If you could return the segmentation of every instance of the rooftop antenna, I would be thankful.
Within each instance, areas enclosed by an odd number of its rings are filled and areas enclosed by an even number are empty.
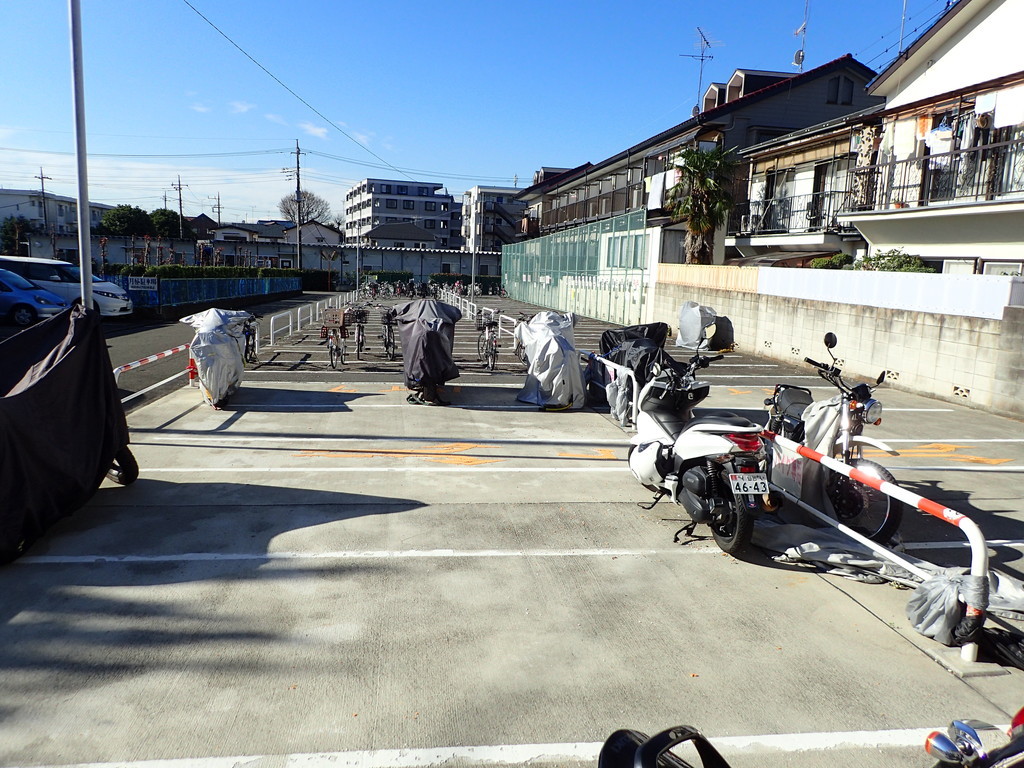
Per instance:
[[[800,48],[795,53],[792,65],[798,68],[799,72],[803,73],[803,67],[805,55],[805,48],[806,32],[809,10],[809,4],[810,0],[805,0],[805,7],[803,21],[801,25],[794,31],[794,35],[801,38]]]
[[[697,54],[680,54],[681,57],[693,58],[700,61],[699,79],[697,94],[697,103],[693,109],[692,114],[695,118],[701,111],[701,102],[703,95],[703,71],[705,61],[713,60],[713,56],[707,53],[708,49],[714,46],[719,46],[723,43],[716,41],[709,41],[707,37],[700,27],[696,27],[699,39],[695,45],[701,53]]]

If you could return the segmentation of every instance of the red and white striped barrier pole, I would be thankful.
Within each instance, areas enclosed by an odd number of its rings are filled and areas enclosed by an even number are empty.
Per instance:
[[[902,502],[956,526],[964,533],[970,545],[972,554],[970,573],[976,577],[988,579],[988,545],[979,527],[968,517],[950,508],[927,499],[906,489],[873,476],[775,433],[765,430],[762,436],[789,450],[883,493]],[[980,626],[984,619],[987,606],[966,604],[966,619]],[[964,661],[973,662],[977,660],[977,643],[965,643],[961,648],[961,657]]]
[[[168,357],[176,353],[190,349],[190,344],[184,344],[142,359],[113,369],[113,373],[115,378],[115,384],[118,380],[122,372],[140,367],[143,365]]]

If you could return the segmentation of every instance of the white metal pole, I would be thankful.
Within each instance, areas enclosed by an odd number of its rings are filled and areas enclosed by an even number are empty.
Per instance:
[[[92,268],[90,214],[88,190],[83,71],[82,58],[81,17],[79,0],[69,0],[69,6],[73,89],[77,166],[77,208],[82,307],[93,308],[92,286]]]

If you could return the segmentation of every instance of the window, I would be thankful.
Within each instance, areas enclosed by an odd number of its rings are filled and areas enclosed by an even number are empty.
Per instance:
[[[292,268],[292,263],[293,263],[291,259],[281,259],[280,264],[280,268],[284,269],[288,269]]]
[[[404,210],[415,210],[415,201],[411,200],[404,200],[402,206]]]
[[[429,211],[436,211],[437,207],[436,202],[432,201],[426,201],[424,204],[424,210]]]
[[[437,221],[430,219],[423,221],[423,225],[425,229],[437,229]]]
[[[447,247],[448,245],[448,239],[446,238],[441,238],[440,241],[440,246],[443,247]]]
[[[404,195],[408,194],[408,185],[397,185],[397,194]]]
[[[397,223],[398,220],[397,217],[392,216],[388,216],[386,217],[385,218],[385,223]]]
[[[403,242],[397,241],[394,243],[394,247],[400,248],[404,248],[405,247],[405,243]]]
[[[441,273],[446,274],[451,274],[452,271],[450,263],[443,263],[442,261],[441,268]]]
[[[398,205],[398,201],[394,199],[386,199],[386,208],[391,209],[397,209]]]
[[[446,221],[441,221],[440,224],[440,228],[443,229],[448,229],[448,222]]]
[[[377,199],[373,201],[373,207],[375,208],[379,208],[380,206],[381,200]]]
[[[392,190],[391,189],[392,185],[388,184],[382,184],[381,187],[381,192],[386,194],[390,194]]]
[[[428,188],[424,187],[419,187],[418,189],[418,193],[416,193],[420,196],[425,196],[429,195],[429,191]]]
[[[836,104],[849,105],[853,103],[854,81],[848,77],[838,75],[829,79],[827,85],[827,92],[826,103],[831,104]]]

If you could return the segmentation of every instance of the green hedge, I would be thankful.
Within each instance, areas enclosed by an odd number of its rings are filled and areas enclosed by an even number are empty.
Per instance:
[[[281,277],[302,277],[305,270],[291,269],[219,266],[194,266],[170,264],[166,265],[118,265],[107,265],[106,274],[113,275],[136,276],[167,278],[223,279]]]
[[[377,271],[370,271],[363,273],[375,277],[378,282],[407,282],[413,278],[413,272],[409,271],[398,271],[381,270]]]

